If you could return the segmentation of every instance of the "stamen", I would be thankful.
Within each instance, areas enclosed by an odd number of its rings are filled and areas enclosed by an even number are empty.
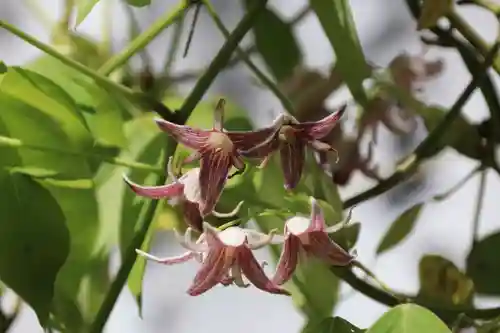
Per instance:
[[[233,217],[238,214],[239,211],[244,202],[245,201],[240,201],[236,207],[230,212],[226,213],[221,213],[214,210],[212,211],[212,215],[219,218],[224,218]]]
[[[273,229],[268,233],[270,234],[264,235],[261,238],[261,239],[253,243],[249,243],[248,246],[249,248],[253,250],[257,250],[271,244],[272,241],[274,237],[277,232],[277,229]]]

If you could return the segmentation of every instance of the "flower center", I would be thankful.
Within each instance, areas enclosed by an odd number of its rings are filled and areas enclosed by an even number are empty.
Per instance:
[[[294,143],[296,138],[295,133],[295,132],[292,126],[286,125],[285,125],[281,127],[279,131],[279,139],[282,141],[289,143]]]
[[[291,218],[286,221],[286,227],[289,232],[294,235],[299,236],[305,232],[309,228],[310,224],[310,219],[302,216],[296,216]]]
[[[201,191],[199,183],[199,176],[200,168],[193,168],[180,178],[178,181],[184,185],[184,195],[186,199],[192,202],[197,203],[201,202]]]
[[[231,153],[233,150],[233,143],[229,137],[225,134],[221,132],[215,132],[211,133],[207,140],[207,145],[214,149],[221,150],[227,153]]]
[[[246,240],[246,234],[243,229],[242,229],[238,227],[229,227],[218,234],[219,238],[225,245],[230,246],[236,247],[240,246],[244,244]]]

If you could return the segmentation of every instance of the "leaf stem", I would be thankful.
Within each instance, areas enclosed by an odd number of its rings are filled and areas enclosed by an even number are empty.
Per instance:
[[[248,54],[239,47],[237,47],[236,52],[237,56],[247,65],[262,83],[271,90],[276,97],[280,100],[284,108],[291,114],[295,114],[293,104],[283,92],[281,92],[277,85],[253,63]],[[209,0],[203,0],[204,4],[207,9],[209,14],[218,28],[224,36],[226,38],[228,38],[230,34],[222,21],[214,9],[212,5]]]
[[[145,31],[134,39],[123,51],[112,57],[104,64],[99,68],[98,72],[103,75],[107,76],[124,64],[133,56],[147,45],[161,33],[166,28],[176,21],[184,12],[187,7],[187,1],[182,1],[173,11],[169,11],[155,22]]]
[[[132,169],[148,171],[158,173],[162,173],[163,169],[159,167],[139,162],[129,161],[116,157],[110,157],[105,155],[92,153],[86,153],[51,147],[41,146],[26,143],[18,139],[0,136],[0,147],[7,147],[32,150],[44,152],[48,152],[60,154],[90,158],[96,158],[107,163],[127,167]]]
[[[478,189],[478,194],[476,202],[473,221],[472,225],[472,229],[473,245],[478,241],[478,234],[481,216],[484,201],[484,197],[486,188],[486,179],[487,175],[486,170],[483,169],[480,174],[480,177]]]
[[[474,75],[470,82],[463,91],[444,118],[436,127],[417,147],[413,153],[405,162],[403,167],[398,168],[394,174],[366,191],[344,201],[344,209],[352,206],[377,196],[391,189],[411,176],[421,162],[428,157],[428,155],[446,132],[447,129],[459,115],[462,108],[486,74],[488,69],[494,60],[500,47],[500,43],[498,41],[490,51],[484,61],[480,71]]]
[[[210,86],[217,75],[226,65],[232,53],[246,34],[251,28],[255,19],[260,12],[267,5],[267,0],[255,0],[253,6],[247,13],[227,40],[217,55],[212,61],[205,73],[198,81],[191,93],[185,100],[179,111],[181,117],[176,119],[179,124],[184,124],[191,112]],[[123,288],[134,265],[137,255],[135,250],[142,247],[146,235],[151,225],[160,200],[150,200],[147,204],[144,214],[138,222],[139,230],[134,236],[130,244],[125,251],[122,263],[116,277],[111,286],[93,322],[89,332],[92,333],[101,333],[118,298]],[[165,162],[175,152],[176,142],[170,140],[167,146],[165,156]],[[166,180],[166,175],[164,172],[159,178],[155,185],[163,185]]]

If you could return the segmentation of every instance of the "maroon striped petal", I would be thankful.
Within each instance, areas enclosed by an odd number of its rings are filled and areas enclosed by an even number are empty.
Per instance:
[[[185,222],[188,226],[197,231],[202,232],[203,228],[202,226],[203,220],[200,213],[198,204],[184,199],[181,203],[181,206]]]
[[[188,290],[188,294],[192,296],[196,296],[201,294],[212,288],[223,280],[227,275],[232,262],[232,261],[227,259],[233,259],[226,255],[226,247],[221,248],[217,247],[210,250],[200,269],[196,275],[191,286]]]
[[[306,252],[326,261],[331,265],[340,266],[346,266],[350,264],[355,258],[337,244],[331,240],[325,232],[315,231],[308,233],[309,239],[309,244],[303,246]]]
[[[243,273],[254,286],[261,290],[266,291],[270,293],[277,294],[290,295],[289,292],[281,288],[274,283],[268,278],[264,272],[262,267],[255,258],[251,250],[244,246],[238,247],[237,263],[241,269]]]
[[[168,121],[162,119],[156,118],[155,120],[157,124],[161,130],[166,132],[177,141],[182,144],[192,149],[198,150],[202,149],[209,136],[211,132],[206,130],[198,129],[187,126],[182,125],[178,125]]]
[[[236,149],[240,151],[247,151],[271,139],[278,130],[272,126],[267,128],[261,129],[255,131],[237,132],[230,132],[232,131],[225,132],[229,137],[235,146]]]
[[[277,265],[275,274],[271,281],[277,285],[281,285],[288,281],[292,276],[296,268],[298,261],[298,254],[301,249],[301,245],[300,240],[297,236],[288,234],[283,244],[282,251],[279,259]]]
[[[176,183],[168,184],[160,186],[142,186],[138,184],[133,182],[125,175],[123,175],[123,179],[127,184],[137,195],[150,198],[157,199],[169,197],[168,198],[179,196],[183,194],[184,185],[180,183]]]
[[[304,143],[300,140],[296,140],[292,142],[282,142],[280,150],[281,164],[284,173],[285,183],[285,189],[290,190],[295,188],[298,184],[300,180],[303,168],[305,155]]]
[[[336,112],[318,121],[314,122],[304,122],[293,126],[296,130],[300,130],[302,132],[308,137],[312,139],[320,139],[324,137],[330,133],[340,120],[346,109],[346,105],[344,105]]]
[[[200,179],[199,177],[201,193],[200,211],[202,216],[205,216],[211,213],[215,206],[221,194],[227,179],[229,171],[233,163],[232,156],[221,151],[213,150],[213,149],[205,152],[201,160],[200,173]]]

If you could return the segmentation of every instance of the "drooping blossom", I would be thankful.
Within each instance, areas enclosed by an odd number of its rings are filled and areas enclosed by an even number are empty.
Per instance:
[[[187,163],[201,159],[199,174],[200,196],[199,206],[202,217],[211,213],[217,202],[222,192],[224,186],[228,178],[230,178],[229,172],[232,166],[236,167],[241,173],[245,167],[244,161],[240,157],[238,144],[240,141],[247,142],[253,142],[254,146],[267,138],[260,133],[248,132],[236,132],[240,140],[234,141],[223,128],[223,123],[225,100],[220,99],[215,109],[214,115],[214,123],[213,128],[209,130],[205,130],[177,124],[158,118],[156,122],[160,129],[167,133],[180,143],[195,151],[183,162]]]
[[[285,237],[283,243],[282,252],[278,262],[275,274],[272,280],[275,284],[279,285],[283,284],[289,280],[293,274],[297,266],[299,259],[302,253],[307,255],[316,257],[331,265],[340,266],[347,266],[354,260],[354,256],[349,253],[329,238],[328,234],[338,231],[342,228],[349,222],[351,215],[351,210],[346,220],[336,225],[329,227],[326,226],[322,210],[314,198],[311,197],[311,213],[310,218],[299,216],[292,217],[285,222]]]
[[[200,214],[201,192],[199,180],[200,168],[193,168],[179,178],[172,172],[172,158],[169,158],[168,165],[168,173],[173,183],[160,186],[143,186],[133,182],[125,175],[122,176],[127,184],[137,195],[154,199],[167,198],[171,199],[174,203],[180,205],[185,221],[189,226],[198,231],[202,231],[203,216]],[[217,217],[231,217],[237,214],[243,202],[240,202],[233,211],[226,213],[220,213],[214,210],[210,212]]]
[[[159,258],[136,249],[137,253],[159,263],[170,265],[184,262],[194,259],[201,263],[201,267],[195,277],[192,284],[188,290],[188,294],[195,296],[202,294],[218,284],[227,285],[234,284],[245,289],[249,285],[243,281],[243,275],[257,288],[270,293],[289,295],[287,291],[274,284],[266,275],[261,264],[255,258],[252,251],[263,247],[271,243],[274,233],[262,234],[255,231],[238,227],[230,227],[221,231],[204,222],[204,232],[196,242],[192,242],[189,228],[180,243],[189,250],[180,256],[165,258]]]
[[[263,159],[261,166],[263,168],[275,151],[279,150],[281,159],[281,165],[284,173],[285,183],[285,188],[288,190],[294,189],[300,181],[304,165],[306,145],[318,152],[336,151],[328,144],[319,140],[328,135],[339,121],[346,109],[346,104],[337,111],[317,121],[309,122],[299,122],[296,118],[291,115],[284,113],[277,117],[272,126],[254,132],[269,134],[269,138],[257,146],[248,144],[245,148],[243,143],[239,146],[241,155],[250,158],[256,158]],[[228,136],[232,137],[232,133],[228,131]]]

